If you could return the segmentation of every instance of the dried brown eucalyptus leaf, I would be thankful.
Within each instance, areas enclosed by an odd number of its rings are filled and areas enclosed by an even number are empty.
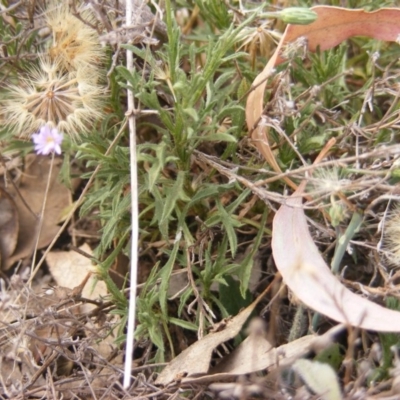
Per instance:
[[[274,217],[272,243],[273,256],[277,267],[287,285],[300,300],[309,307],[331,318],[336,321],[365,329],[386,332],[400,332],[400,312],[387,309],[352,292],[348,289],[334,276],[322,257],[310,234],[302,205],[302,193],[305,186],[304,181],[298,189],[278,211]]]
[[[273,285],[274,281],[269,287],[264,290],[249,306],[244,309],[237,315],[229,320],[225,321],[220,325],[221,329],[215,332],[210,333],[206,336],[189,347],[181,353],[168,364],[160,374],[155,382],[158,384],[166,385],[176,380],[182,380],[183,376],[188,378],[207,373],[209,369],[212,353],[217,346],[235,337],[240,331],[242,327],[256,306],[263,298]]]
[[[74,251],[52,251],[47,255],[46,260],[51,274],[58,286],[73,289],[85,280],[86,275],[94,271],[94,267],[90,258],[88,258]],[[90,299],[97,300],[108,295],[106,284],[102,281],[96,281],[94,274],[87,282],[82,291],[82,297]],[[80,247],[81,250],[89,255],[93,255],[89,245],[85,244]],[[84,311],[87,312],[95,306],[87,304],[82,306]]]
[[[48,245],[57,233],[59,229],[58,225],[62,211],[71,204],[71,198],[70,191],[58,179],[62,161],[61,159],[55,159],[55,164],[53,170],[44,216],[43,225],[40,236],[38,248],[42,248]],[[21,180],[19,188],[20,194],[28,204],[34,214],[39,215],[42,208],[50,166],[51,159],[41,156],[32,155],[26,156],[24,174]],[[14,263],[19,260],[31,256],[34,248],[39,219],[28,210],[20,197],[13,188],[10,188],[9,194],[13,197],[18,210],[20,230],[19,228],[18,243],[15,252],[9,259],[4,262],[4,268],[7,269]]]
[[[209,369],[212,353],[216,347],[236,336],[240,331],[243,325],[254,309],[255,304],[253,303],[242,311],[236,316],[226,322],[226,326],[220,331],[210,333],[202,339],[196,342],[181,353],[169,363],[157,378],[156,383],[166,385],[175,380],[178,380],[185,376],[192,376],[200,374],[206,374]]]
[[[311,351],[314,351],[318,344],[322,342],[326,345],[328,343],[332,343],[336,335],[344,329],[343,325],[339,325],[332,328],[324,334],[320,336],[314,335],[308,335],[278,347],[272,347],[270,343],[261,335],[250,334],[235,350],[226,357],[214,368],[210,372],[210,374],[231,374],[232,376],[252,373],[263,370],[269,370],[275,367],[282,367],[291,366],[294,361]]]
[[[0,187],[0,251],[1,259],[5,261],[9,258],[16,248],[19,228],[19,221],[17,209],[13,200],[11,196],[4,190]]]

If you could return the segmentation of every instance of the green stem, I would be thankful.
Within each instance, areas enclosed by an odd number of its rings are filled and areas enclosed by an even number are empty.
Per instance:
[[[339,270],[339,267],[349,243],[353,237],[358,231],[360,227],[363,220],[363,213],[359,212],[355,212],[352,217],[350,222],[345,232],[342,236],[338,237],[337,241],[334,255],[331,264],[331,270],[333,274],[338,274]],[[312,323],[312,327],[314,332],[316,332],[319,322],[320,318],[320,314],[316,313],[313,318]]]

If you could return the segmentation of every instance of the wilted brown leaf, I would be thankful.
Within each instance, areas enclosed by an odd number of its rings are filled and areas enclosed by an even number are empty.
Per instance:
[[[365,36],[380,40],[389,41],[398,41],[398,37],[400,32],[400,9],[394,8],[384,8],[371,12],[366,11],[362,9],[351,9],[328,6],[317,6],[310,8],[319,15],[316,21],[308,25],[288,25],[283,38],[284,43],[290,43],[301,37],[306,37],[308,50],[315,52],[319,46],[321,51],[329,49],[354,36]],[[276,65],[286,60],[279,55],[276,64]]]
[[[190,376],[207,373],[209,369],[212,353],[215,348],[221,344],[231,339],[237,335],[255,307],[255,304],[253,303],[233,318],[227,321],[225,327],[220,331],[211,333],[195,343],[182,352],[167,365],[157,378],[156,383],[166,385],[185,376]]]
[[[88,273],[92,272],[94,267],[90,258],[88,258],[74,251],[64,252],[59,252],[53,251],[47,255],[46,260],[51,274],[59,287],[74,289],[84,281]],[[107,287],[104,281],[96,280],[95,275],[92,275],[83,288],[81,296],[85,298],[95,300],[100,300],[108,295]],[[102,357],[107,358],[116,347],[114,335],[110,334],[97,343],[91,345]],[[89,312],[97,306],[91,304],[83,304],[79,307],[81,312]],[[85,327],[89,330],[98,331],[99,329],[96,323],[88,321]],[[92,251],[88,244],[84,244],[79,249],[91,256]],[[116,315],[113,318],[113,323],[109,320],[110,325],[117,326],[120,321],[120,316]],[[118,363],[122,365],[122,352],[113,362]],[[90,331],[87,336],[91,336]]]
[[[206,374],[209,370],[212,353],[217,346],[235,337],[240,331],[242,327],[258,303],[260,302],[275,283],[274,280],[254,301],[254,302],[244,309],[236,316],[224,322],[223,327],[219,331],[210,333],[206,336],[189,347],[172,360],[164,369],[157,378],[156,383],[166,385],[175,380],[180,380],[184,377],[192,377],[201,374]]]
[[[63,210],[71,204],[71,196],[69,191],[58,179],[62,161],[61,159],[55,159],[54,164],[50,187],[45,210],[43,224],[39,241],[39,249],[47,246],[58,232],[60,219]],[[28,155],[25,160],[25,170],[19,186],[19,190],[21,195],[35,214],[39,216],[43,203],[51,159],[42,156]],[[8,260],[4,260],[4,268],[8,269],[18,260],[31,256],[34,248],[39,219],[32,214],[26,207],[23,202],[14,189],[10,187],[9,193],[13,198],[18,210],[20,227],[17,246],[15,252]]]
[[[88,273],[93,272],[93,265],[91,259],[84,256],[74,251],[65,252],[63,251],[53,251],[47,255],[46,260],[51,274],[58,286],[73,289],[84,281]],[[82,297],[95,300],[108,295],[106,284],[102,281],[96,281],[94,274],[85,285],[82,292]],[[86,243],[79,248],[89,255],[93,254],[90,248]],[[84,311],[87,311],[95,306],[88,304],[84,306]]]
[[[4,190],[0,187],[0,250],[1,260],[7,260],[16,248],[19,228],[19,222],[17,210],[14,202],[11,196]]]
[[[315,347],[317,342],[331,343],[336,335],[344,329],[343,324],[332,328],[321,336],[313,335],[308,335],[278,347],[272,347],[265,338],[260,335],[251,334],[231,353],[220,362],[215,368],[211,369],[210,374],[230,374],[234,376],[251,373],[263,370],[267,370],[273,367],[292,365],[294,361],[303,356]]]

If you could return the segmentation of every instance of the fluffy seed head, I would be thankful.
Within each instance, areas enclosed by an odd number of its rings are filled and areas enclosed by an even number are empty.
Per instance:
[[[313,194],[317,195],[320,194],[333,195],[339,192],[344,191],[349,187],[351,181],[347,179],[344,179],[343,172],[337,167],[335,166],[330,168],[317,168],[314,173],[312,178],[310,178],[310,182],[315,192]]]
[[[7,98],[1,106],[0,111],[11,131],[15,134],[22,136],[28,136],[37,131],[43,126],[47,125],[75,137],[87,128],[90,123],[101,116],[103,89],[95,83],[88,68],[81,67],[76,71],[64,72],[60,65],[60,61],[43,58],[39,61],[39,66],[30,70],[26,77],[22,78],[18,85],[9,86]]]
[[[53,2],[46,14],[46,22],[52,33],[52,43],[49,52],[51,59],[60,61],[60,66],[68,71],[90,66],[94,72],[104,59],[104,52],[99,42],[99,38],[96,31],[70,13],[67,1],[63,3]],[[90,23],[94,23],[94,18],[86,11],[79,11],[82,18]]]
[[[398,207],[391,211],[389,216],[386,220],[384,225],[383,246],[383,250],[385,257],[389,263],[393,267],[400,267],[400,208]]]

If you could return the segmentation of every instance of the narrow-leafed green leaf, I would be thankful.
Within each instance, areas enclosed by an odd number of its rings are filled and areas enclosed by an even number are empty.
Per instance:
[[[265,208],[260,224],[261,228],[258,233],[255,240],[251,250],[244,258],[240,265],[238,271],[238,275],[240,282],[240,292],[243,298],[245,298],[249,283],[253,266],[254,261],[254,257],[259,247],[265,232],[263,228],[265,226],[267,218],[269,212],[268,208]]]
[[[148,331],[150,339],[163,353],[164,351],[164,343],[163,338],[161,332],[163,331],[156,325],[152,325],[148,327]]]
[[[193,120],[197,122],[199,119],[199,118],[198,114],[194,108],[186,108],[182,111],[186,114],[190,116]]]
[[[169,317],[169,322],[188,330],[195,331],[199,330],[198,329],[198,327],[194,324],[187,321],[172,317]]]
[[[185,173],[184,171],[179,171],[176,181],[172,187],[168,190],[160,221],[160,228],[162,225],[165,229],[165,224],[169,219],[173,210],[178,199],[184,199],[186,196],[183,191],[183,188]],[[167,235],[167,232],[164,233]]]
[[[152,67],[153,67],[153,69],[156,64],[156,63],[152,55],[152,52],[148,51],[147,48],[143,49],[137,47],[129,44],[122,44],[121,47],[130,50],[134,54],[143,60],[147,63]]]
[[[228,213],[233,213],[237,208],[245,199],[250,193],[251,192],[250,189],[244,189],[239,195],[233,202],[226,207]]]
[[[161,142],[158,147],[157,145],[156,153],[156,157],[148,173],[149,175],[149,191],[152,192],[155,184],[159,176],[160,172],[164,166],[165,162],[166,154],[166,146],[164,142]]]
[[[123,66],[118,66],[116,69],[121,78],[130,83],[132,87],[135,87],[137,82],[136,81],[132,74],[128,69]]]
[[[175,243],[172,251],[169,257],[168,261],[161,270],[159,275],[161,281],[159,291],[159,299],[161,310],[164,316],[168,316],[167,305],[167,295],[169,284],[170,278],[175,262],[179,248],[181,236],[181,232],[178,233],[175,239]]]
[[[221,221],[225,229],[227,234],[231,252],[233,258],[235,256],[237,249],[237,238],[235,230],[235,227],[239,227],[241,224],[237,221],[229,214],[227,213],[225,209],[222,205],[218,199],[217,206]]]
[[[192,139],[194,139],[202,141],[213,141],[211,142],[218,141],[236,143],[237,139],[233,136],[229,134],[225,133],[214,133],[216,134],[212,134],[204,136],[193,136]]]
[[[209,185],[208,187],[202,188],[196,192],[196,193],[188,204],[189,208],[190,207],[199,201],[206,198],[210,198],[220,193],[218,186],[214,185]]]

